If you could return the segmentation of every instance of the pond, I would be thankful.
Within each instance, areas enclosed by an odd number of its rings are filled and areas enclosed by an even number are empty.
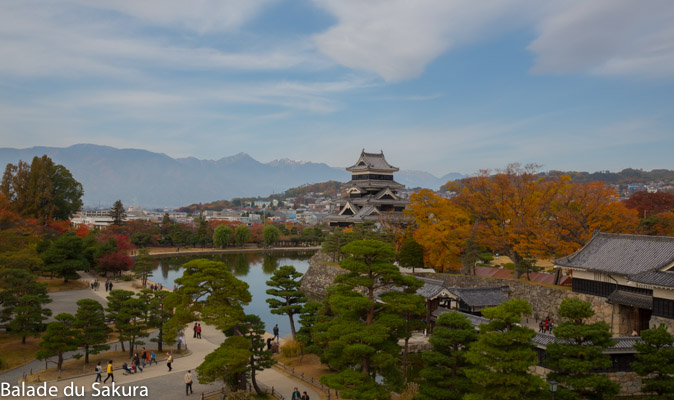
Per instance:
[[[248,284],[252,299],[251,303],[245,307],[245,313],[258,315],[265,323],[267,332],[271,332],[274,325],[278,323],[281,337],[291,334],[288,315],[275,315],[270,313],[268,305],[265,300],[270,297],[265,293],[268,288],[266,282],[275,270],[281,266],[290,265],[300,272],[305,273],[309,266],[308,260],[316,251],[299,251],[297,252],[244,253],[231,253],[202,256],[185,256],[161,258],[150,280],[172,289],[175,279],[182,277],[182,265],[191,260],[199,258],[206,258],[211,260],[224,262],[235,276]],[[295,325],[298,330],[299,325],[295,316]]]

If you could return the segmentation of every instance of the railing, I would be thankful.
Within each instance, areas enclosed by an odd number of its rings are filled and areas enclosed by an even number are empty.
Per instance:
[[[305,377],[303,372],[301,373],[296,372],[294,368],[289,367],[281,362],[276,362],[275,366],[281,369],[285,372],[305,382],[311,384],[315,388],[320,390],[327,394],[327,399],[330,400],[332,390],[328,387],[317,381],[312,377]],[[334,391],[335,399],[339,399],[339,392],[335,389]]]
[[[207,400],[224,399],[226,394],[226,390],[223,386],[222,388],[206,392],[202,392],[200,396],[200,400]],[[279,400],[285,400],[283,395],[276,391],[274,387],[269,387],[265,385],[258,382],[258,385],[262,390],[264,392]],[[248,383],[247,386],[247,390],[252,393],[253,389],[252,384]]]

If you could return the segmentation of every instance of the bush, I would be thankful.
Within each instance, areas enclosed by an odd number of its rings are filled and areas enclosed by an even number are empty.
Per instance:
[[[302,347],[300,343],[294,340],[288,340],[280,349],[280,353],[285,357],[294,357],[302,353]]]
[[[503,266],[504,269],[513,270],[515,269],[515,264],[513,263],[505,263]]]
[[[253,399],[252,395],[248,392],[239,390],[240,391],[233,392],[226,396],[225,400],[251,400]]]
[[[122,278],[123,281],[132,281],[134,279],[133,276],[129,275],[123,275]]]
[[[486,263],[488,263],[494,260],[494,256],[490,253],[482,253],[478,255],[478,257],[479,259]]]

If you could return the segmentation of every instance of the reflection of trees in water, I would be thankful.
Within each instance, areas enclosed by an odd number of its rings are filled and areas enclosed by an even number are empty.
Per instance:
[[[164,280],[168,279],[168,274],[170,270],[171,265],[167,263],[160,263],[161,271],[162,276]]]
[[[239,276],[245,276],[249,273],[250,269],[250,262],[249,257],[246,257],[246,254],[236,254],[235,261],[231,264],[229,264],[231,269],[233,265],[234,272],[233,270],[234,275]]]
[[[263,271],[265,274],[270,275],[279,267],[279,257],[271,254],[265,254],[264,257],[262,265]]]

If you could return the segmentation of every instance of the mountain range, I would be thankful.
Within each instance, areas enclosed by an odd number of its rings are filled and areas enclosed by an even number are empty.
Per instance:
[[[66,148],[48,147],[35,147],[24,149],[0,148],[0,167],[9,163],[16,164],[20,160],[30,163],[33,157],[46,154],[56,163],[64,165],[83,186],[85,207],[108,207],[119,198],[126,205],[140,205],[146,208],[172,208],[188,204],[240,197],[267,196],[300,185],[335,180],[345,182],[351,178],[344,168],[331,167],[326,164],[291,160],[285,158],[262,164],[244,152],[216,160],[203,160],[192,157],[182,158],[173,158],[161,153],[138,149],[125,149],[89,144],[78,144]],[[395,175],[395,180],[409,187],[421,187],[437,189],[449,180],[461,178],[463,174],[451,173],[439,178],[427,172],[402,170]]]

